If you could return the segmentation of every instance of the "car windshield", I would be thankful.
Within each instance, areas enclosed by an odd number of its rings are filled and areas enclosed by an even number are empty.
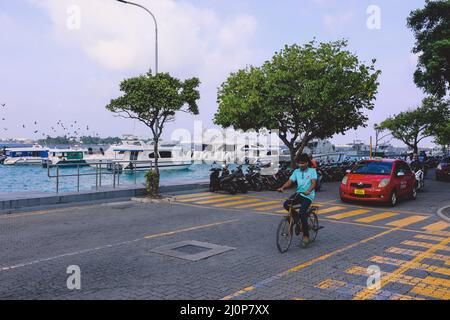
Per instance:
[[[353,168],[352,173],[361,174],[383,175],[390,175],[390,174],[392,170],[393,163],[383,162],[363,162],[358,164]]]

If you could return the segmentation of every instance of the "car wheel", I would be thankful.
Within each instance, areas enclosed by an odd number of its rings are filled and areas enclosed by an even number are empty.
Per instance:
[[[397,205],[397,201],[398,201],[397,195],[395,191],[391,191],[393,192],[391,193],[389,203],[391,207],[395,207]]]
[[[342,197],[340,198],[342,202],[347,203],[348,203],[348,200],[347,200]]]
[[[413,189],[411,193],[410,198],[412,200],[416,200],[417,198],[417,188],[415,187],[413,187]]]

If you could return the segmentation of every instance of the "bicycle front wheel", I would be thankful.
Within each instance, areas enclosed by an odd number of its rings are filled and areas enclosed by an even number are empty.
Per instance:
[[[281,254],[287,252],[290,246],[292,241],[293,233],[291,229],[291,225],[290,220],[289,218],[284,218],[279,224],[277,230],[277,247]]]
[[[309,217],[308,218],[308,225],[310,238],[313,242],[316,238],[319,230],[319,224],[317,216],[315,213],[310,213]]]

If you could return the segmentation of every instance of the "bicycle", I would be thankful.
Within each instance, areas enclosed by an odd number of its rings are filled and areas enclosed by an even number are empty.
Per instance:
[[[280,222],[277,229],[277,247],[280,253],[284,253],[288,251],[290,247],[294,233],[298,236],[302,235],[302,241],[303,247],[307,247],[303,240],[302,225],[300,218],[298,223],[295,222],[294,215],[298,213],[295,210],[297,206],[290,204],[289,209],[288,216],[284,217]],[[319,226],[319,223],[317,215],[318,207],[312,206],[307,210],[308,220],[309,236],[310,242],[314,242],[317,236],[319,230],[324,227]]]

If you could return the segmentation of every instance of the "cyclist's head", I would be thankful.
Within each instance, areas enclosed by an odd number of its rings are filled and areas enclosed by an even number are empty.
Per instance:
[[[303,170],[304,170],[308,167],[309,163],[310,160],[308,155],[303,153],[304,154],[298,154],[295,159],[296,164]]]

